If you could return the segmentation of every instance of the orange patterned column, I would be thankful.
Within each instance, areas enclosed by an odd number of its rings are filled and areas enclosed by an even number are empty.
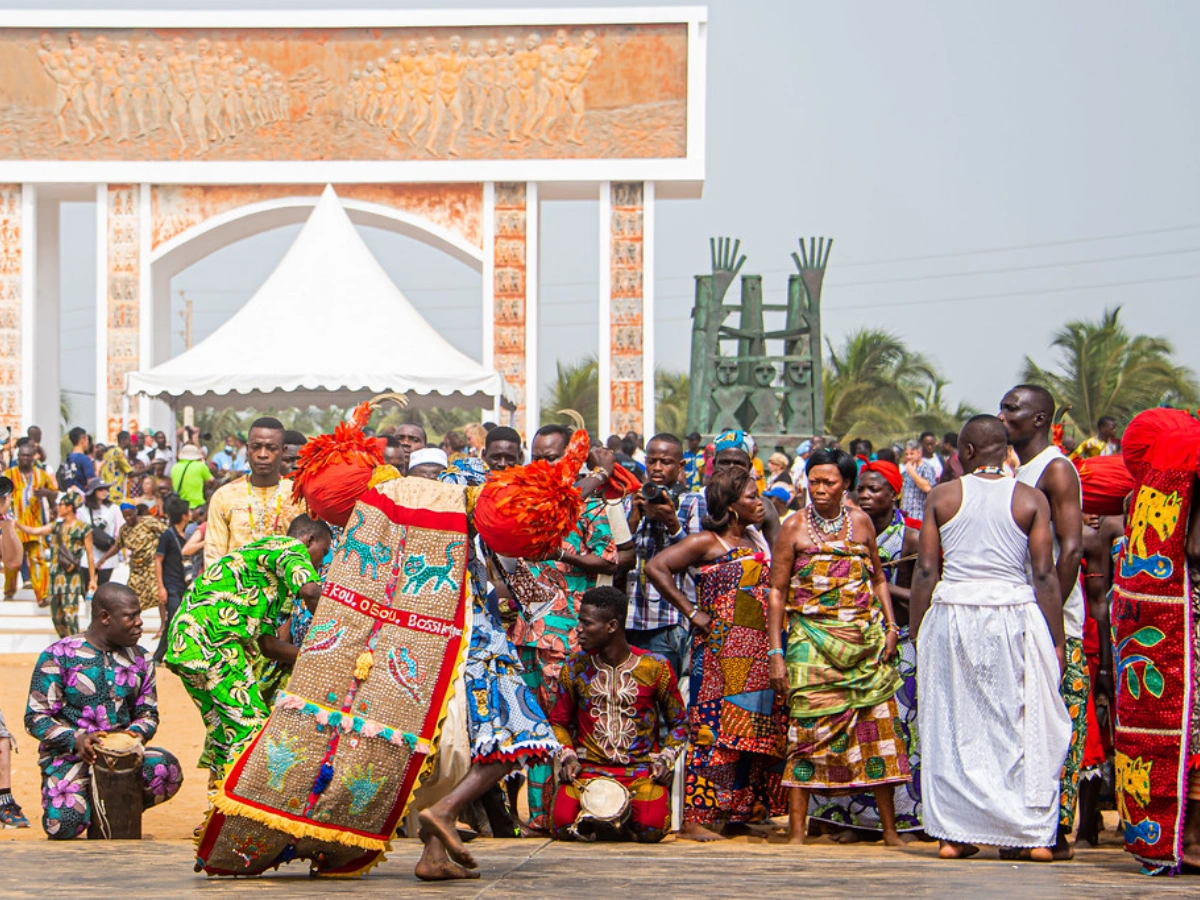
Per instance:
[[[126,374],[139,367],[140,307],[139,212],[138,187],[134,185],[109,185],[107,189],[106,241],[107,255],[106,278],[107,303],[106,316],[106,349],[104,418],[97,426],[96,440],[113,441],[121,430],[125,411],[123,407]],[[132,406],[129,411],[128,430],[133,431],[139,427]]]
[[[32,223],[23,223],[23,206],[22,189],[19,184],[0,185],[0,424],[17,429],[21,426],[22,358],[22,308],[25,268],[29,263],[24,257],[25,227],[32,227]]]
[[[643,434],[643,397],[644,185],[638,183],[611,183],[610,275],[611,330],[610,335],[611,381],[611,431],[620,436],[631,430]]]
[[[494,264],[494,365],[517,395],[516,427],[523,435],[526,418],[526,297],[527,275],[527,186],[523,183],[497,183],[495,187]]]

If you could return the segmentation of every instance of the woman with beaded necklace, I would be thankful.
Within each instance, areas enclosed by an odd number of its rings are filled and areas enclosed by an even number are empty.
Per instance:
[[[810,791],[835,793],[872,791],[878,808],[883,841],[890,846],[903,846],[895,823],[894,786],[911,780],[904,740],[895,727],[899,717],[895,696],[901,682],[895,661],[899,633],[871,519],[859,509],[846,506],[845,493],[855,487],[856,465],[852,457],[840,450],[815,451],[806,463],[811,502],[807,508],[785,522],[774,548],[768,604],[769,671],[772,686],[787,706],[790,718],[783,784],[790,789],[790,843],[804,844]],[[787,612],[787,649],[782,647]]]
[[[766,513],[753,473],[747,468],[728,467],[716,470],[706,487],[707,511],[702,530],[655,555],[646,566],[647,576],[664,598],[691,621],[693,627],[689,714],[690,727],[683,823],[679,838],[701,841],[718,840],[725,826],[745,827],[754,819],[758,804],[771,816],[784,814],[787,799],[781,784],[786,724],[783,708],[771,689],[763,662],[767,650],[766,613],[770,549],[760,530]],[[675,575],[688,570],[695,571],[696,586],[694,602],[677,587]]]

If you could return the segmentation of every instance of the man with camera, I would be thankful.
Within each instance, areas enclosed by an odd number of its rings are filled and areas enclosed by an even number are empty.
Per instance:
[[[633,570],[629,572],[626,593],[630,600],[625,632],[629,643],[637,648],[658,653],[668,660],[676,677],[680,676],[687,650],[688,628],[683,616],[663,598],[646,577],[645,568],[649,560],[664,549],[681,541],[699,522],[698,510],[703,501],[700,492],[684,492],[679,480],[683,465],[683,444],[677,436],[666,432],[653,436],[646,447],[647,480],[640,491],[627,500],[629,530],[634,535],[636,560]],[[695,589],[691,576],[680,574],[678,588],[694,601]]]

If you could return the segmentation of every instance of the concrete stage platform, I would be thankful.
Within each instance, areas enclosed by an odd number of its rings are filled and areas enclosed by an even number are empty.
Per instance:
[[[1112,835],[1101,848],[1080,850],[1075,862],[1046,865],[1000,862],[992,850],[969,862],[938,861],[934,843],[893,851],[871,845],[839,846],[823,841],[801,848],[736,840],[717,846],[670,840],[654,847],[609,844],[573,845],[541,840],[479,840],[470,845],[480,862],[481,881],[428,884],[416,881],[411,872],[420,850],[416,841],[399,841],[387,861],[359,880],[310,879],[299,863],[255,880],[209,879],[192,873],[192,846],[186,841],[51,844],[41,841],[5,841],[12,831],[0,833],[0,896],[17,900],[56,896],[145,897],[165,898],[242,896],[292,898],[354,895],[366,897],[497,898],[530,897],[596,900],[603,898],[650,897],[655,900],[780,897],[843,898],[907,897],[980,898],[1144,898],[1196,896],[1200,880],[1193,876],[1170,879],[1141,877],[1133,860],[1119,849]]]

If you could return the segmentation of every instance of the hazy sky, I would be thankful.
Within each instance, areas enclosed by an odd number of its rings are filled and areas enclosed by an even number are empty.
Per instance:
[[[1200,372],[1200,348],[1186,337],[1200,327],[1200,169],[1197,165],[1200,3],[1022,0],[1001,3],[712,0],[709,8],[707,177],[703,200],[660,203],[657,218],[658,358],[664,368],[687,367],[692,276],[707,270],[709,235],[740,236],[749,259],[744,271],[763,274],[768,301],[782,298],[797,236],[826,235],[835,239],[824,298],[824,333],[835,343],[865,324],[890,329],[936,360],[951,383],[948,395],[990,410],[1013,381],[1026,353],[1046,364],[1050,335],[1065,322],[1120,303],[1131,327],[1173,339],[1180,360]],[[554,363],[596,352],[597,224],[594,203],[543,204],[543,374],[552,378]],[[363,232],[395,280],[435,327],[468,353],[480,355],[479,275],[417,242],[368,229]],[[284,228],[223,250],[179,276],[172,287],[197,301],[197,339],[225,320],[266,277],[297,231]],[[63,232],[69,247],[64,299],[64,388],[91,392],[93,336],[83,312],[93,304],[94,211],[83,205],[66,210]],[[246,3],[103,2],[59,4],[73,7],[246,8]],[[322,8],[329,2],[255,0],[259,8]],[[359,8],[426,7],[433,3],[354,1]],[[474,1],[445,7],[554,6]],[[78,407],[86,425],[91,397]],[[0,0],[0,8],[32,5]]]

